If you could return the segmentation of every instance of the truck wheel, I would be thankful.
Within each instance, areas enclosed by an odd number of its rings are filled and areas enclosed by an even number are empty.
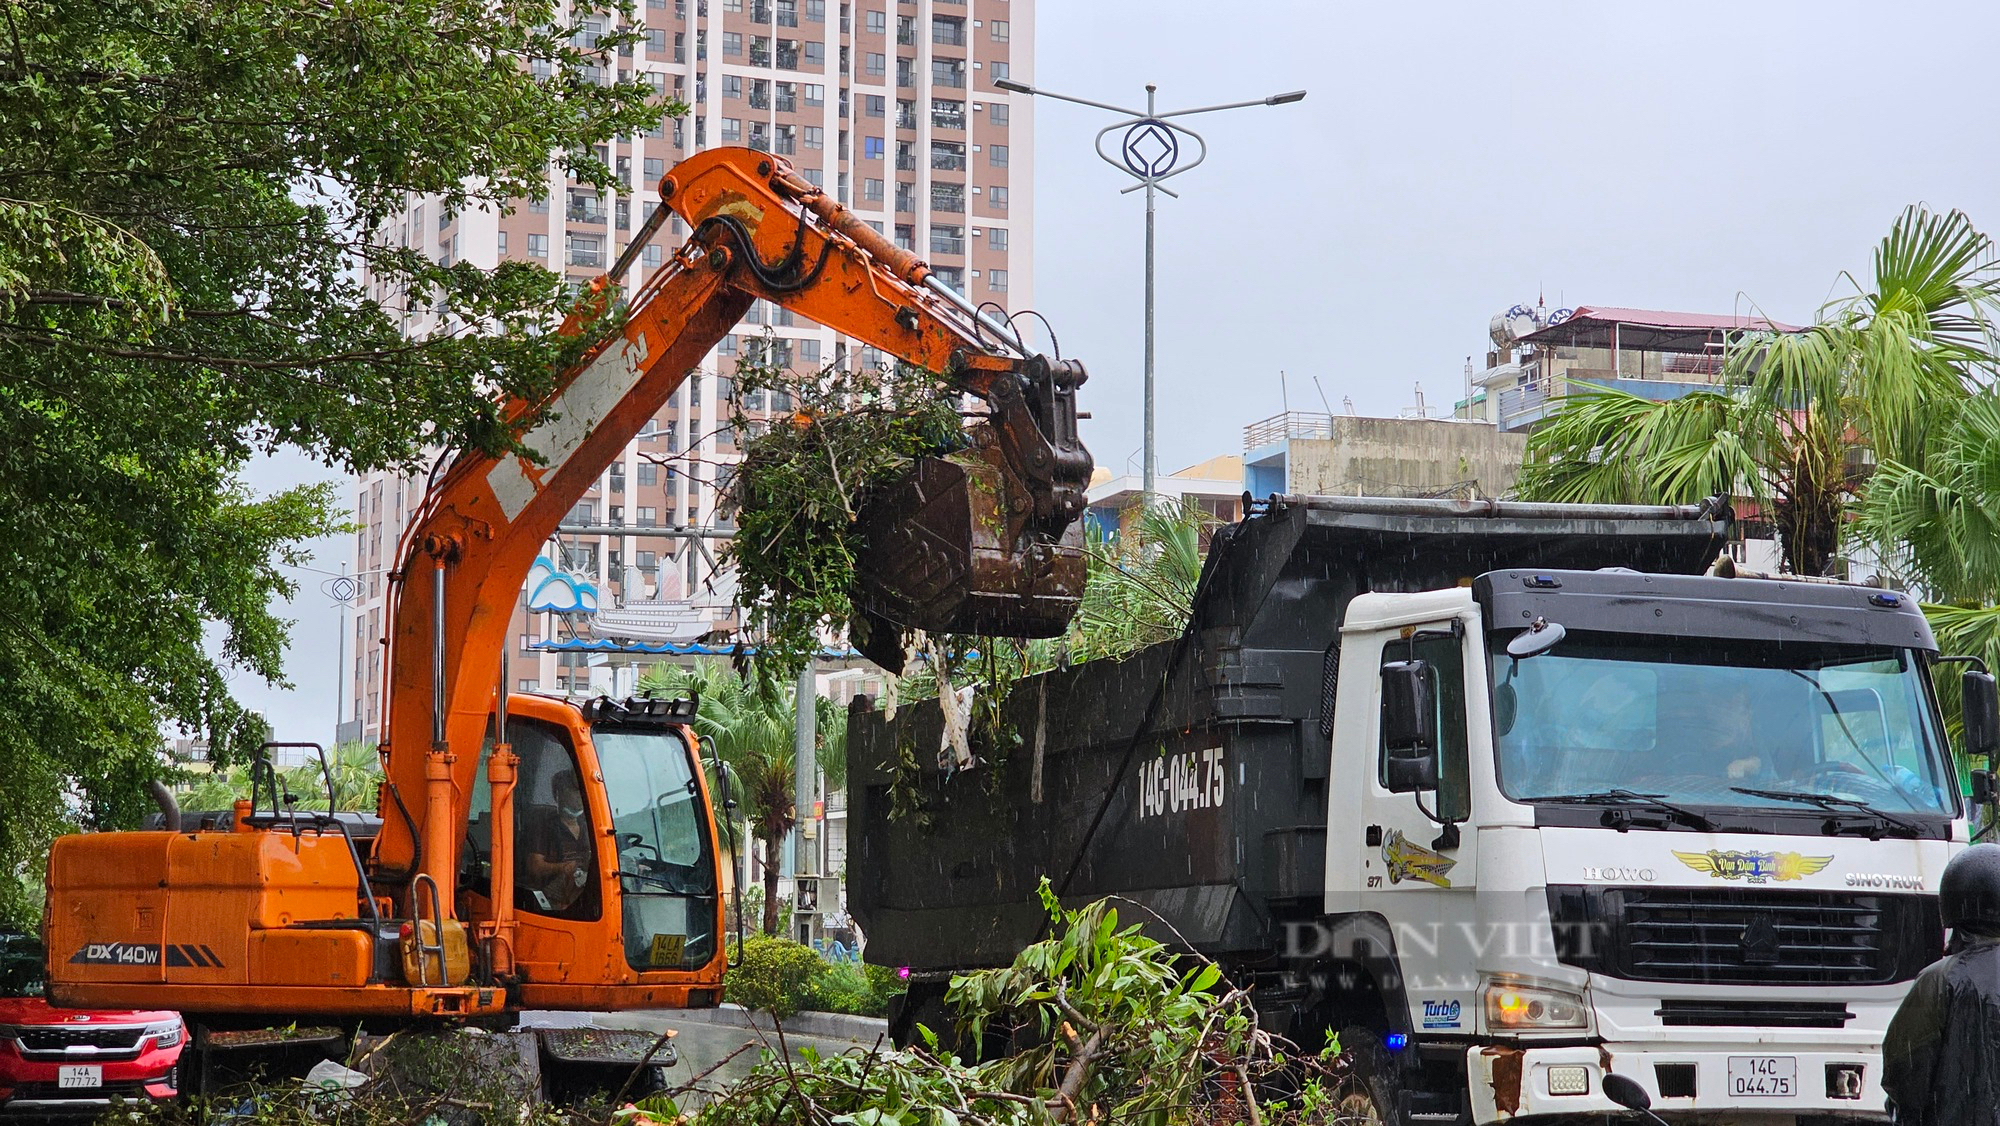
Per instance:
[[[1336,1089],[1331,1121],[1347,1126],[1401,1126],[1402,1120],[1398,1113],[1396,1070],[1380,1037],[1371,1030],[1351,1026],[1340,1033],[1341,1057],[1347,1062],[1349,1073]]]

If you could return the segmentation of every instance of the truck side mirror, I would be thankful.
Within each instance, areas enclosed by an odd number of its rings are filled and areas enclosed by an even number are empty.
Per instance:
[[[1382,699],[1382,782],[1389,791],[1399,793],[1435,790],[1439,782],[1437,719],[1433,670],[1427,661],[1413,660],[1386,663],[1381,669]]]
[[[1996,677],[1983,671],[1969,670],[1962,675],[1962,723],[1967,754],[1991,756],[2000,750],[2000,689],[1996,689]]]

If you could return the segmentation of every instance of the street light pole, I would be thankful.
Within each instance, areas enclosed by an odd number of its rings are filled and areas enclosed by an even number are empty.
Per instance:
[[[1098,132],[1096,147],[1100,158],[1141,181],[1121,191],[1128,192],[1143,188],[1145,195],[1144,297],[1144,376],[1142,486],[1147,503],[1154,497],[1157,465],[1155,437],[1156,359],[1155,303],[1156,190],[1178,199],[1178,194],[1160,182],[1198,166],[1206,157],[1206,142],[1198,133],[1166,119],[1250,106],[1287,104],[1303,100],[1307,91],[1299,90],[1255,100],[1191,108],[1161,113],[1157,110],[1155,84],[1146,84],[1146,107],[1144,112],[1046,90],[1009,79],[996,79],[995,87],[1006,91],[1055,99],[1119,113],[1125,117]],[[1182,164],[1180,136],[1190,139],[1199,147],[1193,160]],[[1105,136],[1122,129],[1117,157],[1104,152]]]

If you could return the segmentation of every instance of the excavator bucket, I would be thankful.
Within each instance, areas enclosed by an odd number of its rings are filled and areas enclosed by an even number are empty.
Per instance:
[[[1053,538],[1035,519],[1030,487],[1012,472],[989,428],[974,428],[971,447],[948,456],[921,458],[903,478],[875,494],[859,515],[867,544],[858,566],[856,644],[863,654],[892,671],[901,671],[903,629],[1027,638],[1059,636],[1077,611],[1086,577],[1081,524],[1072,520]]]

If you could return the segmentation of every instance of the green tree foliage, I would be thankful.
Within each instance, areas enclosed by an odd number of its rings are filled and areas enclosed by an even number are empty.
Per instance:
[[[327,778],[331,778],[335,808],[344,811],[374,811],[380,783],[383,777],[378,753],[372,745],[352,741],[338,745],[328,752],[325,776],[318,761],[277,772],[281,800],[286,793],[296,798],[295,808],[302,810],[327,810]],[[251,763],[239,762],[215,771],[189,774],[175,792],[182,810],[195,813],[232,810],[235,800],[252,796]]]
[[[1828,305],[1813,325],[1793,335],[1746,334],[1731,343],[1720,388],[1667,401],[1649,400],[1614,390],[1572,391],[1546,426],[1532,434],[1519,492],[1530,499],[1579,502],[1688,503],[1709,495],[1746,496],[1758,502],[1776,526],[1788,565],[1796,573],[1822,575],[1841,547],[1842,528],[1856,498],[1868,489],[1867,461],[1922,466],[1935,436],[1981,386],[1997,364],[1992,319],[2000,307],[2000,274],[1992,267],[1993,245],[1962,212],[1937,213],[1913,206],[1902,214],[1875,252],[1872,284]]]
[[[523,264],[488,272],[385,245],[377,226],[418,193],[439,196],[446,211],[495,206],[542,192],[550,157],[593,183],[611,181],[594,147],[680,111],[637,82],[591,82],[632,32],[599,40],[548,0],[107,0],[8,0],[0,15],[0,329],[0,526],[11,560],[0,579],[0,684],[0,866],[27,874],[59,826],[126,824],[146,807],[139,781],[163,770],[155,752],[163,725],[202,731],[224,764],[263,736],[227,690],[231,668],[278,681],[286,628],[266,607],[293,588],[284,570],[305,540],[342,527],[330,486],[257,497],[241,486],[238,473],[255,452],[289,444],[340,470],[415,465],[426,447],[506,446],[494,392],[542,401],[557,369],[584,341],[546,332],[563,303],[559,278]],[[446,327],[419,340],[403,337],[404,312],[437,309]],[[219,640],[220,661],[207,655],[205,632]],[[384,285],[363,288],[363,263]]]
[[[1108,900],[1070,911],[1059,907],[1044,880],[1041,894],[1052,919],[1050,937],[1025,949],[1006,967],[958,976],[947,993],[972,1043],[985,1031],[1005,1032],[1018,1050],[986,1063],[969,1063],[946,1048],[948,1030],[920,1029],[923,1044],[899,1052],[880,1048],[827,1057],[807,1049],[795,1063],[768,1052],[750,1076],[718,1092],[692,1117],[693,1126],[738,1126],[824,1122],[913,1126],[1046,1126],[1074,1122],[1112,1122],[1167,1126],[1230,1122],[1284,1124],[1323,1122],[1349,1069],[1336,1052],[1304,1058],[1258,1026],[1246,993],[1227,982],[1216,965],[1183,956],[1121,921]],[[1296,1100],[1260,1103],[1257,1087],[1287,1067]]]
[[[753,347],[737,368],[738,398],[732,425],[746,453],[730,484],[731,501],[739,506],[738,529],[727,550],[740,575],[739,600],[765,660],[779,676],[790,676],[849,622],[857,558],[863,546],[857,517],[869,492],[895,479],[919,457],[951,448],[964,440],[957,395],[935,374],[905,365],[793,372],[769,360],[765,347]],[[763,393],[792,405],[793,413],[767,424],[742,413],[744,397]]]

